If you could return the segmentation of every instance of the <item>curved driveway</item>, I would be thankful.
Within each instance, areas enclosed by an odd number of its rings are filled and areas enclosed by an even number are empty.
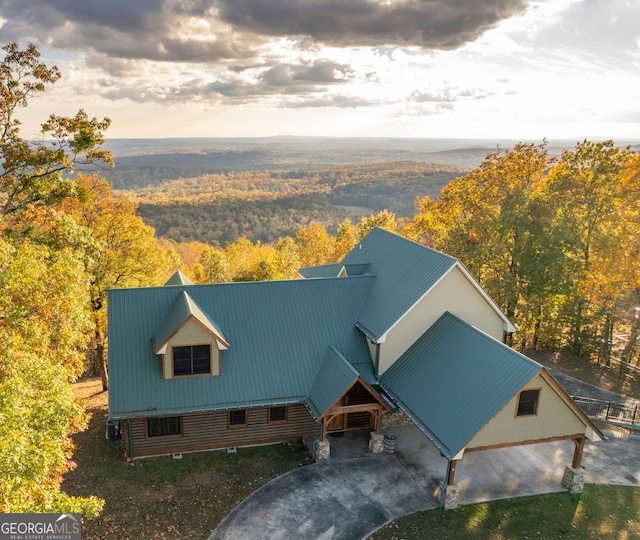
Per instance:
[[[397,450],[394,456],[377,455],[351,459],[337,459],[296,469],[271,481],[244,500],[227,516],[210,536],[209,540],[233,539],[306,540],[354,540],[367,537],[384,524],[410,513],[439,507],[433,491],[444,476],[446,461],[414,424],[388,428],[397,436]],[[565,465],[572,463],[573,447],[572,441],[555,442],[468,453],[458,464],[456,477],[461,505],[512,497],[564,491],[560,484]],[[594,444],[587,441],[583,457],[587,483],[640,486],[640,436],[606,432],[608,439]],[[599,389],[573,379],[571,391],[586,396],[594,395]],[[564,387],[568,382],[557,377]]]
[[[383,525],[406,514],[437,507],[435,500],[429,499],[394,456],[377,455],[367,457],[313,464],[289,472],[273,480],[259,489],[242,502],[228,515],[211,535],[208,540],[268,539],[273,540],[310,540],[314,539],[353,540],[366,537]]]

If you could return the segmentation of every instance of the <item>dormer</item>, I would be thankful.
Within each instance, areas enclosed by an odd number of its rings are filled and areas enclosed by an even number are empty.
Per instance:
[[[340,270],[337,276],[338,277],[357,276],[365,274],[368,270],[369,266],[369,262],[364,264],[351,264],[343,265]]]
[[[153,343],[154,353],[162,357],[162,374],[164,379],[171,379],[219,375],[221,371],[221,351],[228,349],[229,345],[219,325],[212,320],[185,291],[182,291],[172,308],[161,324],[153,337]]]

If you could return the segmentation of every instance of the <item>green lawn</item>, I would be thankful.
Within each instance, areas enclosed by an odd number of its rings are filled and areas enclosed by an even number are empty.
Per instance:
[[[453,511],[433,510],[410,515],[386,526],[371,536],[371,540],[404,540],[419,539],[440,540],[449,539],[454,540],[561,539],[565,538],[586,539],[608,539],[628,540],[640,538],[640,488],[617,486],[608,486],[587,484],[583,495],[571,495],[563,493],[520,498],[466,506]]]

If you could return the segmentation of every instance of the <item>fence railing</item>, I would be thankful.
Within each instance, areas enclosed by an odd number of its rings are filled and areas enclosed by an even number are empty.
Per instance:
[[[623,370],[626,372],[627,376],[640,376],[640,366],[631,364],[623,361],[615,357],[610,357],[610,368],[614,369]]]
[[[640,425],[640,407],[636,404],[633,405],[578,396],[572,396],[572,398],[581,409],[590,417],[627,425]]]

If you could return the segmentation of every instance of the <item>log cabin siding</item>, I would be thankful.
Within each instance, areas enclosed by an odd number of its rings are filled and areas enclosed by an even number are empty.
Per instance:
[[[320,426],[314,420],[304,405],[288,405],[287,410],[287,422],[268,425],[268,408],[247,409],[247,427],[228,427],[227,411],[221,411],[183,415],[181,419],[182,434],[177,436],[147,438],[146,419],[140,418],[130,420],[133,445],[133,459],[152,456],[184,452],[210,450],[238,446],[247,446],[296,440],[308,433],[319,433]],[[124,448],[129,458],[129,445],[126,427],[126,422],[123,422]]]

